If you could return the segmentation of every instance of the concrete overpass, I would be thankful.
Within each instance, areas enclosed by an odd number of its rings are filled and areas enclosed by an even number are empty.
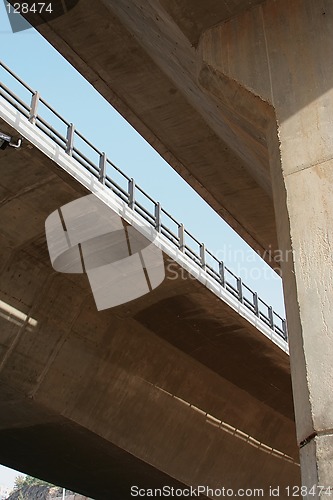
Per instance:
[[[250,302],[243,283],[236,280],[234,287],[227,269],[216,280],[205,249],[194,258],[185,239],[180,249],[180,237],[167,231],[167,215],[160,206],[159,221],[146,219],[141,205],[130,198],[133,182],[127,191],[111,180],[116,169],[106,158],[84,139],[96,157],[95,164],[75,146],[80,133],[60,116],[64,130],[60,131],[45,121],[43,110],[54,112],[42,98],[21,82],[33,99],[22,100],[2,84],[0,111],[0,130],[14,137],[23,137],[21,149],[6,148],[0,155],[1,214],[0,381],[1,404],[0,423],[0,462],[95,498],[130,498],[130,485],[151,488],[167,485],[177,488],[202,485],[212,488],[263,488],[263,496],[269,498],[269,486],[281,488],[280,497],[288,497],[286,486],[299,484],[299,470],[288,357],[283,328],[254,294]],[[97,312],[86,276],[82,274],[61,274],[52,269],[45,239],[45,219],[55,210],[91,191],[137,231],[156,243],[163,252],[167,275],[163,283],[150,293],[131,302],[103,311]],[[213,493],[207,492],[207,497],[218,498]]]
[[[47,23],[38,25],[39,31],[91,82],[234,228],[275,267],[281,263],[290,335],[291,361],[297,428],[297,438],[303,463],[303,482],[309,488],[314,484],[333,486],[332,438],[333,418],[330,399],[333,381],[331,330],[333,326],[332,303],[327,291],[333,289],[331,228],[332,222],[332,93],[332,3],[328,0],[208,0],[204,2],[197,0],[97,0],[93,2],[81,0],[66,15]]]

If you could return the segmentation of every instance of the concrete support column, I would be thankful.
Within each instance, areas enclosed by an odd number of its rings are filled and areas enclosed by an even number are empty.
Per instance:
[[[266,144],[269,152],[272,188],[279,245],[283,256],[282,269],[290,339],[290,354],[298,443],[299,443],[303,485],[308,488],[308,498],[329,498],[318,487],[310,493],[309,489],[314,485],[333,488],[333,70],[333,3],[328,0],[269,0],[228,22],[215,27],[204,34],[201,40],[204,70],[211,68],[216,88],[216,75],[220,73],[222,79],[228,77],[242,88],[270,106],[276,117],[266,127]],[[206,90],[210,90],[208,81]]]
[[[289,158],[291,162],[288,169],[288,159],[286,155],[288,140],[285,129],[282,125],[279,129],[280,153],[272,156],[272,174],[279,242],[283,257],[282,269],[289,330],[290,356],[298,443],[300,447],[300,454],[303,484],[310,488],[314,485],[333,487],[333,403],[332,399],[333,387],[333,310],[332,303],[333,277],[333,177],[332,160],[319,162],[313,165],[300,165],[292,162],[298,158],[291,148]]]

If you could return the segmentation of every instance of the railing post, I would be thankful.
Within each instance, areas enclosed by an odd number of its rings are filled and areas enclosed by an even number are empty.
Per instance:
[[[69,156],[72,156],[74,144],[74,136],[75,128],[73,124],[71,123],[67,128],[67,133],[66,152]]]
[[[29,122],[34,125],[36,122],[37,116],[38,102],[39,104],[40,95],[38,91],[35,91],[31,99],[31,103],[29,115]]]
[[[99,181],[103,184],[105,184],[106,170],[106,155],[103,151],[103,153],[101,153],[99,161]]]
[[[268,314],[270,326],[274,331],[274,324],[273,311],[272,306],[269,306],[268,309]]]
[[[258,298],[258,294],[255,292],[253,295],[253,302],[254,308],[254,312],[256,315],[256,316],[260,317],[259,306]]]
[[[161,206],[159,202],[158,201],[155,205],[155,229],[159,232],[161,232]]]
[[[238,295],[238,299],[242,304],[243,302],[243,293],[242,284],[242,280],[241,278],[237,278],[237,285]]]
[[[205,250],[205,246],[202,242],[202,244],[200,244],[200,263],[203,270],[206,270],[206,259]]]
[[[219,263],[219,273],[221,281],[221,286],[225,288],[225,268],[224,263],[225,262],[221,261]]]
[[[185,251],[184,234],[184,225],[181,223],[180,225],[179,223],[178,230],[179,248],[181,252],[183,252]]]
[[[132,177],[129,181],[128,189],[129,195],[129,207],[132,209],[134,209],[135,205],[135,181]]]
[[[286,320],[282,320],[282,327],[284,335],[284,339],[286,340],[288,339],[287,328]]]

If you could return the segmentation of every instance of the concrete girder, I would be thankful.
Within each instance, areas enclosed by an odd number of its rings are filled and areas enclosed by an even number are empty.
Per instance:
[[[111,474],[113,487],[112,498],[129,498],[129,480],[144,487],[176,486],[206,484],[210,487],[263,488],[268,499],[270,485],[279,485],[287,498],[285,487],[299,481],[288,359],[286,354],[197,280],[189,279],[186,273],[178,273],[178,280],[166,279],[162,285],[149,294],[130,303],[97,313],[85,275],[56,274],[50,264],[44,233],[44,223],[47,216],[61,205],[86,194],[86,190],[44,154],[25,140],[20,150],[6,150],[0,158],[1,220],[1,269],[0,392],[1,396],[0,429],[0,458],[2,463],[97,498],[109,498]],[[14,134],[6,123],[1,123],[1,130]],[[50,443],[50,455],[46,453],[45,441]]]

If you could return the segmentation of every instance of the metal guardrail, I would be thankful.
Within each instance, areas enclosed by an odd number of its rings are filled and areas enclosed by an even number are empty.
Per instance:
[[[237,276],[216,257],[180,223],[176,220],[156,201],[123,172],[107,157],[105,153],[100,151],[92,144],[76,129],[74,125],[66,120],[45,101],[38,92],[32,89],[3,63],[0,60],[0,65],[7,75],[13,78],[15,85],[28,92],[29,105],[0,81],[0,95],[17,110],[68,154],[76,160],[104,185],[111,190],[134,211],[136,212],[212,278],[238,300],[282,338],[287,341],[287,333],[286,320],[277,313]],[[53,122],[58,121],[58,126],[50,125],[42,115],[50,115]],[[62,133],[58,129],[59,124],[62,128]]]

